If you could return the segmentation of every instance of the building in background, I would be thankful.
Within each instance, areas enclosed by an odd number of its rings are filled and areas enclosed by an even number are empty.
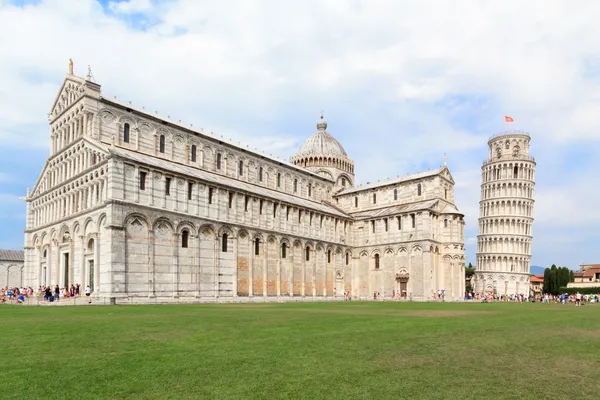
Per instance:
[[[591,288],[600,287],[600,264],[582,264],[579,271],[573,273],[574,281],[567,284],[567,288]]]
[[[24,251],[20,250],[0,250],[0,288],[10,287],[8,288],[17,287],[22,288],[24,284]]]
[[[544,275],[538,275],[534,276],[530,276],[530,292],[531,293],[535,296],[539,296],[543,293],[543,289]]]
[[[192,127],[102,95],[99,84],[74,75],[71,66],[49,114],[50,134],[50,155],[33,189],[27,195],[27,215],[25,241],[25,274],[27,285],[89,285],[96,297],[225,299],[236,297],[289,297],[342,298],[346,292],[356,298],[397,295],[428,300],[443,290],[446,300],[464,298],[464,220],[454,203],[454,181],[447,166],[356,188],[353,162],[339,142],[327,131],[327,123],[321,115],[315,132],[288,163]]]
[[[533,220],[534,222],[534,194],[536,163],[533,157],[529,154],[530,136],[524,132],[503,133],[488,140],[489,158],[483,162],[478,240],[477,247],[475,281],[475,291],[502,295],[523,294],[528,295],[529,285]]]

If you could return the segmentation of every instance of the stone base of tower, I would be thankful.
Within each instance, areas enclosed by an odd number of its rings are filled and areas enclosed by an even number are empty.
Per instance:
[[[528,297],[529,295],[529,280],[530,274],[526,273],[503,272],[493,271],[476,271],[474,277],[474,290],[479,293],[483,292],[488,293],[494,293],[499,296],[508,296],[516,294],[522,294]]]

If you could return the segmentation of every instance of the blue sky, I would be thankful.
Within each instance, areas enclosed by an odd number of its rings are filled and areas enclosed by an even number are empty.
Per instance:
[[[25,210],[21,197],[33,186],[48,154],[47,114],[67,70],[68,59],[73,57],[76,74],[85,75],[88,63],[105,93],[234,139],[287,160],[314,131],[320,109],[324,109],[330,132],[341,142],[356,164],[357,182],[362,183],[441,166],[445,152],[456,183],[457,206],[467,217],[466,238],[468,261],[474,262],[480,187],[480,167],[487,154],[487,138],[504,129],[503,115],[514,116],[514,127],[531,133],[531,151],[538,163],[532,264],[539,265],[557,264],[577,268],[580,263],[600,262],[598,188],[600,135],[600,50],[598,46],[600,3],[582,0],[575,8],[566,1],[490,1],[308,0],[303,2],[244,0],[96,1],[90,0],[0,1],[0,140],[0,248],[22,247]]]

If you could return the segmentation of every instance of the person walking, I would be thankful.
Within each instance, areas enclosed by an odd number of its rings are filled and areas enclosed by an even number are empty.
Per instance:
[[[92,301],[91,296],[91,290],[89,286],[90,285],[88,285],[85,290],[85,295],[88,300],[88,304],[91,304]]]

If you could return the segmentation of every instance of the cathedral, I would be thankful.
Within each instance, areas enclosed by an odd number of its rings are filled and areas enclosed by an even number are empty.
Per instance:
[[[214,135],[105,96],[89,74],[84,78],[74,75],[72,63],[49,113],[50,154],[33,189],[27,191],[24,279],[26,286],[88,284],[94,297],[173,299],[236,301],[256,297],[278,300],[301,298],[340,299],[347,295],[355,299],[392,296],[422,300],[432,299],[442,292],[446,300],[462,300],[465,286],[464,265],[464,217],[454,204],[454,180],[446,167],[356,187],[354,162],[330,132],[322,115],[315,130],[288,163],[254,151]]]

